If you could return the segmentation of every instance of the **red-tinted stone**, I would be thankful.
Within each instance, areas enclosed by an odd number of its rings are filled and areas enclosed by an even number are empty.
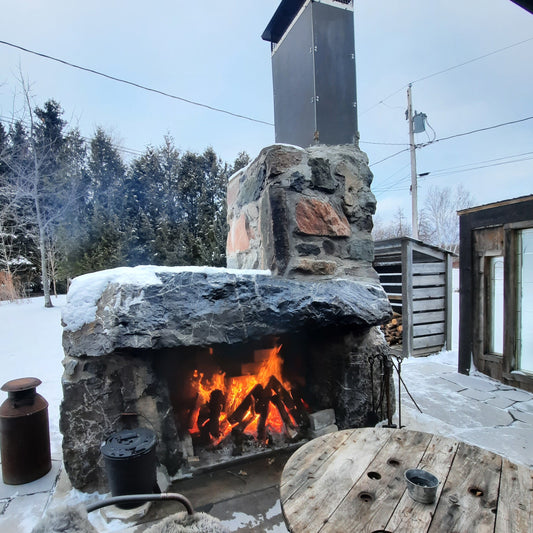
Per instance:
[[[243,212],[240,217],[235,221],[232,222],[228,235],[227,244],[227,253],[230,254],[245,251],[250,248],[250,241],[253,237],[253,233],[249,225],[245,214]]]
[[[351,232],[350,226],[344,214],[340,214],[329,204],[316,199],[304,198],[296,206],[296,222],[299,231],[309,235],[334,236],[345,237],[350,236]]]

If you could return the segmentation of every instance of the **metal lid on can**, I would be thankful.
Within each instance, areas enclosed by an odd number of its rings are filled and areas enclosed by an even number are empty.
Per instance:
[[[119,459],[139,456],[149,452],[156,446],[156,436],[154,432],[147,428],[135,428],[114,433],[101,445],[101,453],[106,457]]]
[[[29,390],[34,389],[39,386],[43,382],[39,379],[34,377],[26,377],[12,380],[5,383],[1,388],[2,391],[8,392],[17,392]]]

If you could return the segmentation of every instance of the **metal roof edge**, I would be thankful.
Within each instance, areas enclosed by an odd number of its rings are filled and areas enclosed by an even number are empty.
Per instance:
[[[529,201],[533,201],[533,194],[531,195],[523,196],[519,197],[481,205],[472,207],[457,211],[458,215],[461,216],[467,214],[472,213],[483,210],[490,209],[503,206],[508,205]]]

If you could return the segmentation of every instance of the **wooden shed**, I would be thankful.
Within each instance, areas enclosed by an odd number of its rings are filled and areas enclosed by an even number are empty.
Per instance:
[[[452,325],[451,315],[452,307],[452,253],[442,249],[408,237],[403,237],[375,242],[375,252],[374,267],[379,275],[380,281],[388,296],[394,312],[393,322],[385,327],[387,332],[397,332],[392,334],[391,348],[399,352],[403,357],[427,355],[438,352],[444,348],[451,349]]]
[[[508,385],[533,392],[533,194],[521,197],[470,208],[459,212],[460,224],[460,277],[461,281],[459,339],[459,372],[469,374],[472,363],[476,369]]]

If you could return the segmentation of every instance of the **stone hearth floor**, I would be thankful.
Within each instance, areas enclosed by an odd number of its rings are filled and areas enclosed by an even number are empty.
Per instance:
[[[467,376],[457,374],[455,365],[440,355],[421,359],[409,359],[402,364],[402,378],[423,413],[419,412],[402,387],[401,393],[402,405],[402,424],[405,428],[447,435],[488,449],[533,468],[533,394],[506,386],[478,374]],[[205,511],[221,519],[235,532],[286,533],[279,501],[279,479],[289,452],[270,458],[255,459],[175,483],[168,490],[182,493],[190,499],[197,510]],[[55,459],[51,473],[32,483],[16,486],[0,484],[0,532],[29,533],[45,509],[52,505],[75,501],[81,493],[71,491],[60,460]],[[116,520],[107,523],[97,516],[98,510],[90,515],[100,532],[117,531],[124,533],[139,533],[145,529],[147,524],[134,525]],[[154,503],[143,520],[151,522],[181,509],[178,503]],[[398,411],[393,420],[398,424]]]

